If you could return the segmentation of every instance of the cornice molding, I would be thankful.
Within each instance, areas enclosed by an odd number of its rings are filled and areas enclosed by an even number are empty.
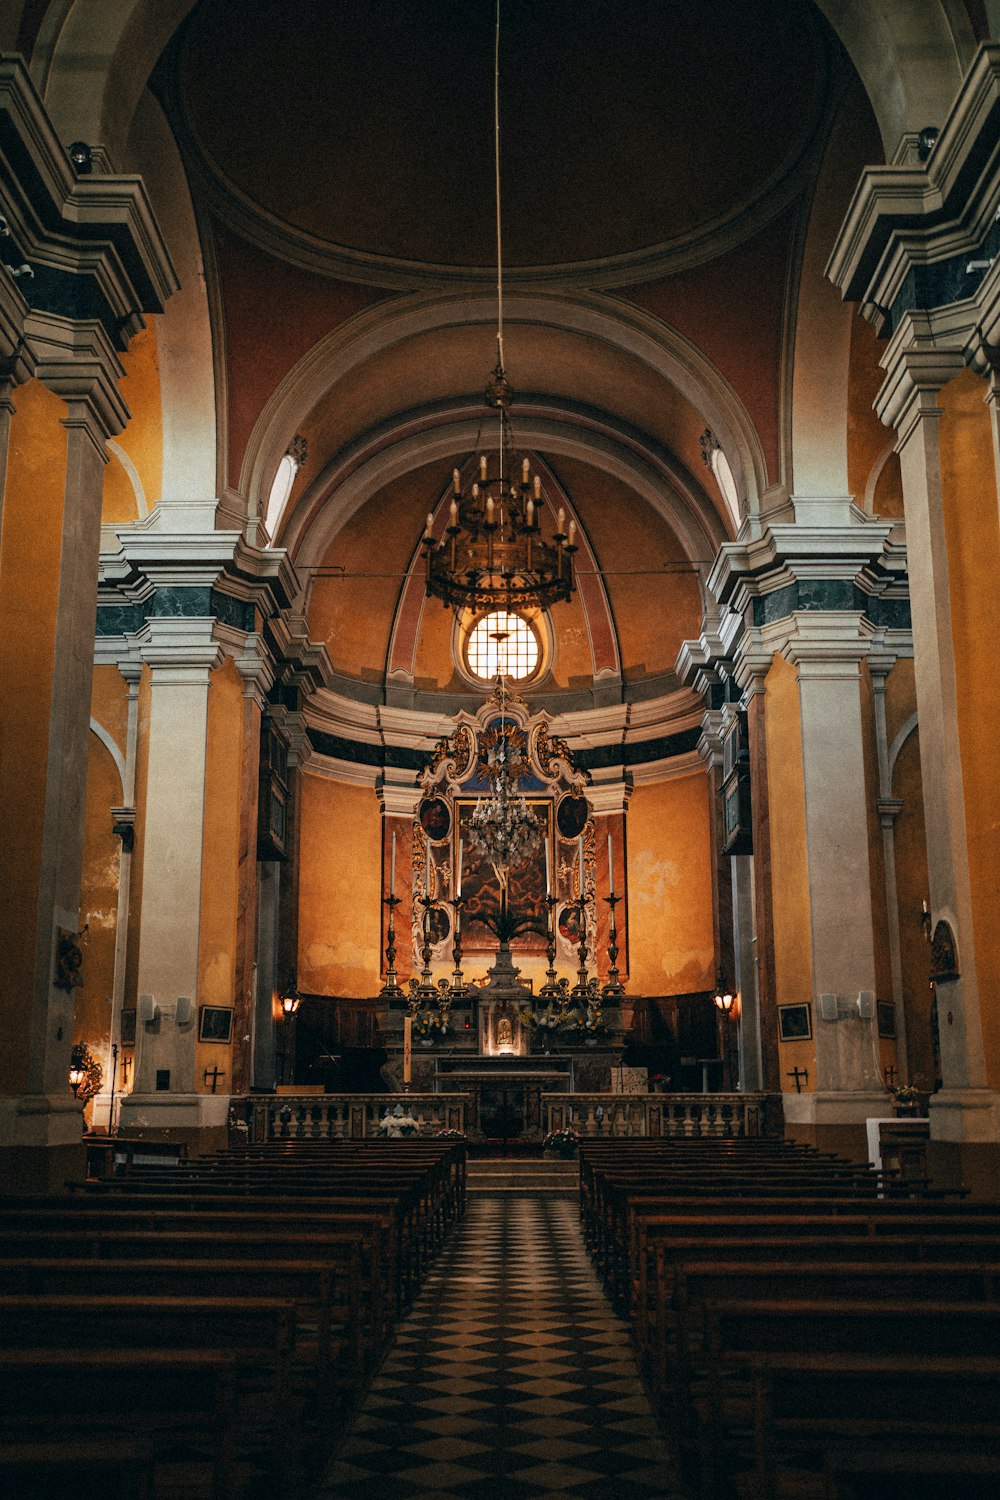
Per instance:
[[[926,163],[868,168],[862,175],[825,271],[845,298],[859,303],[873,322],[879,323],[889,313],[912,266],[939,261],[974,250],[988,232],[996,215],[1000,177],[1000,43],[981,45]]]
[[[106,461],[105,441],[123,430],[129,419],[129,410],[118,389],[118,382],[124,373],[124,368],[102,324],[98,321],[77,321],[58,315],[30,310],[25,318],[24,339],[34,365],[34,374],[44,385],[64,399],[69,406],[85,406],[89,428],[102,457]]]
[[[12,235],[24,260],[36,271],[27,299],[35,306],[52,308],[52,299],[78,298],[86,282],[104,307],[107,330],[118,348],[124,348],[143,322],[142,313],[160,312],[179,283],[140,176],[78,176],[19,55],[0,54],[0,193]]]

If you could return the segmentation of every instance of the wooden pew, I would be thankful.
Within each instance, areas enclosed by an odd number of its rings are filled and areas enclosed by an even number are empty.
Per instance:
[[[716,1446],[709,1456],[709,1483],[718,1493],[721,1468],[727,1459],[749,1463],[748,1500],[778,1500],[790,1492],[781,1475],[803,1450],[826,1450],[843,1441],[863,1439],[874,1449],[893,1454],[903,1443],[927,1450],[931,1433],[943,1451],[993,1457],[1000,1442],[1000,1359],[993,1357],[952,1357],[923,1351],[919,1357],[879,1354],[758,1354],[750,1369],[752,1389],[750,1442],[745,1449]],[[909,1493],[888,1487],[882,1494]]]
[[[117,1434],[112,1448],[106,1442],[83,1439],[68,1441],[56,1434],[44,1439],[22,1442],[0,1438],[0,1493],[14,1500],[58,1500],[79,1495],[104,1497],[108,1500],[155,1500],[155,1460],[153,1439],[140,1435]]]
[[[958,1443],[929,1442],[926,1437],[913,1436],[899,1445],[891,1441],[835,1444],[825,1449],[824,1474],[824,1500],[882,1500],[889,1495],[905,1495],[907,1500],[937,1500],[950,1489],[965,1500],[995,1500],[1000,1491],[1000,1449],[967,1437]]]
[[[373,1357],[369,1341],[362,1342],[360,1329],[359,1258],[354,1254],[346,1270],[323,1261],[257,1260],[253,1261],[213,1260],[32,1259],[0,1261],[0,1289],[5,1295],[126,1297],[255,1298],[267,1287],[277,1288],[295,1307],[294,1364],[307,1367],[322,1399],[329,1393],[345,1404],[361,1387]]]
[[[241,1500],[241,1423],[236,1394],[239,1355],[207,1350],[89,1350],[73,1345],[64,1349],[0,1349],[0,1450],[17,1444],[44,1443],[72,1447],[79,1443],[101,1441],[110,1453],[121,1443],[129,1447],[137,1437],[151,1443],[156,1466],[182,1465],[190,1495],[218,1500]],[[264,1463],[277,1488],[290,1496],[287,1480],[292,1466],[280,1463],[284,1456],[274,1444],[265,1444]]]
[[[699,1448],[703,1472],[717,1477],[716,1457],[728,1447],[740,1448],[739,1433],[757,1411],[759,1362],[812,1356],[818,1347],[828,1361],[868,1356],[874,1347],[882,1355],[919,1365],[929,1350],[937,1357],[959,1360],[989,1359],[1000,1346],[1000,1306],[901,1301],[893,1302],[810,1301],[802,1302],[707,1303],[704,1308],[705,1330],[701,1355],[689,1389],[692,1411],[697,1419]],[[757,1443],[758,1460],[766,1444]],[[999,1409],[995,1417],[1000,1432]]]

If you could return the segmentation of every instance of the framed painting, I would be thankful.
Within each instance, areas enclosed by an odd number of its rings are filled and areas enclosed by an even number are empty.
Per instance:
[[[469,799],[456,802],[458,832],[463,844],[462,883],[462,951],[471,954],[493,953],[496,949],[495,927],[500,914],[500,887],[492,866],[474,847],[469,831],[476,800]],[[510,873],[509,905],[520,926],[510,946],[515,951],[543,954],[546,948],[547,919],[544,846],[542,842],[525,864]],[[543,832],[552,835],[549,823],[551,808],[550,800],[528,797],[529,809],[538,820]]]
[[[200,1010],[199,1027],[199,1041],[226,1044],[232,1040],[233,1009],[229,1007],[201,1006]]]
[[[806,1002],[781,1005],[777,1007],[780,1040],[787,1042],[812,1039],[811,1016],[811,1005]]]

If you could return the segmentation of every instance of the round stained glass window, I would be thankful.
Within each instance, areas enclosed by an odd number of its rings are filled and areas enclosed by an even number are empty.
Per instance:
[[[468,636],[466,647],[466,664],[471,674],[484,681],[491,681],[501,674],[515,680],[525,680],[531,677],[537,669],[540,653],[539,642],[533,627],[520,615],[501,610],[492,612],[478,620]]]

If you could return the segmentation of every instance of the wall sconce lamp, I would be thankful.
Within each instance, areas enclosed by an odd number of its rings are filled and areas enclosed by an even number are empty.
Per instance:
[[[283,1016],[288,1020],[294,1017],[300,1006],[301,1000],[293,982],[281,997],[281,1008]]]
[[[727,1019],[733,1010],[735,1003],[736,996],[727,990],[720,975],[717,981],[714,1003],[723,1014]]]
[[[79,1089],[85,1078],[85,1069],[78,1063],[73,1062],[69,1070],[68,1079],[75,1098],[77,1097]]]

